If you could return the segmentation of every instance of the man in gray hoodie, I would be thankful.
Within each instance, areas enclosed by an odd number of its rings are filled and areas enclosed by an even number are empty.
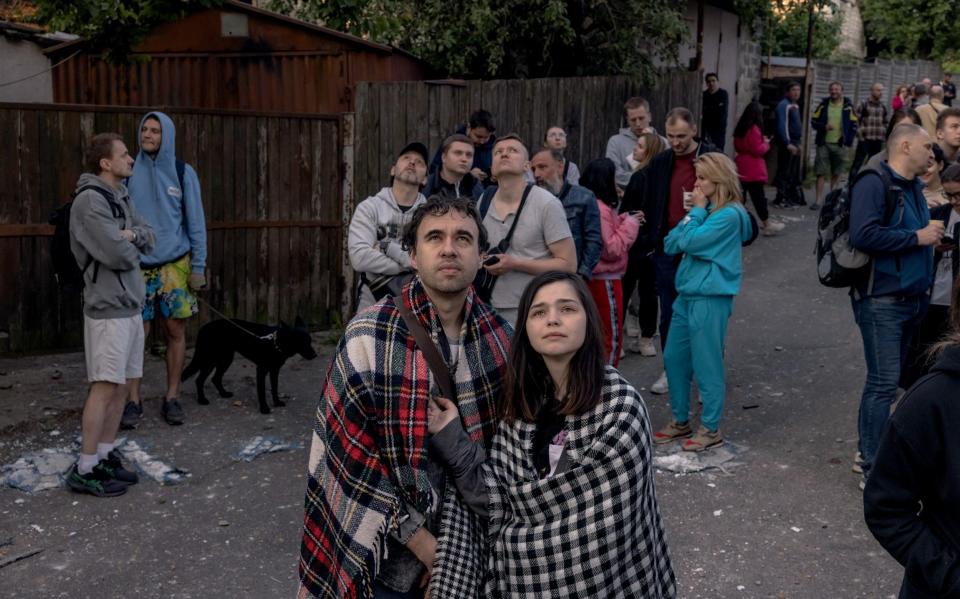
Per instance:
[[[84,345],[89,392],[83,409],[81,450],[78,462],[68,474],[67,483],[73,490],[101,497],[122,495],[128,486],[137,482],[137,475],[125,469],[114,446],[127,392],[126,381],[142,377],[144,336],[141,315],[145,292],[140,267],[141,253],[150,253],[155,243],[154,231],[137,213],[122,181],[131,176],[134,162],[120,136],[114,133],[101,133],[92,139],[86,153],[87,173],[80,176],[70,212],[69,225],[71,250],[83,274]]]
[[[359,277],[358,300],[358,311],[372,305],[384,297],[399,291],[406,279],[412,277],[412,269],[407,251],[402,246],[401,240],[403,229],[413,212],[413,208],[426,201],[420,190],[426,179],[428,154],[426,146],[419,142],[411,142],[401,149],[390,172],[392,184],[357,205],[350,223],[348,234],[348,249],[351,265]]]
[[[651,114],[648,101],[644,98],[638,96],[629,98],[624,105],[624,116],[629,127],[620,129],[618,133],[610,137],[607,143],[605,156],[614,162],[616,169],[616,184],[621,190],[625,189],[634,171],[635,163],[631,162],[634,148],[640,135],[647,132],[656,133],[655,129],[650,126]],[[663,139],[664,146],[668,145],[667,140]]]

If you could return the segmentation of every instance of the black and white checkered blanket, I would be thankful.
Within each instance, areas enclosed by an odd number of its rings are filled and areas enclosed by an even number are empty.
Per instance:
[[[500,426],[483,469],[490,495],[490,519],[486,526],[451,495],[447,499],[432,584],[434,598],[460,597],[535,597],[674,598],[676,587],[655,493],[651,428],[646,410],[640,395],[614,368],[607,369],[602,402],[589,413],[567,417],[569,468],[548,479],[539,479],[531,457],[535,424],[520,422]]]

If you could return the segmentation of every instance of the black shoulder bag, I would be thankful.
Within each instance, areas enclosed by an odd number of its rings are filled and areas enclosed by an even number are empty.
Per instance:
[[[497,254],[505,254],[509,249],[512,237],[519,221],[521,214],[533,185],[528,183],[523,193],[522,198],[507,235],[495,246],[488,249],[486,253],[487,257],[484,263],[496,263],[489,260],[498,261]],[[474,280],[474,287],[476,294],[485,302],[489,304],[498,276],[492,274],[481,265]],[[498,187],[490,187],[484,191],[478,206],[482,223],[485,218]]]

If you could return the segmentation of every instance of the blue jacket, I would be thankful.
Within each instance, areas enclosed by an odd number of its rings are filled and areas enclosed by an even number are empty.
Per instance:
[[[141,121],[137,136],[146,118],[153,117],[160,121],[162,132],[162,142],[155,158],[139,150],[127,187],[136,209],[153,228],[156,236],[156,244],[152,252],[142,256],[141,265],[147,268],[156,267],[178,259],[189,252],[191,256],[191,269],[193,273],[203,274],[206,266],[207,248],[207,235],[199,182],[196,172],[190,165],[185,165],[183,189],[181,189],[176,170],[175,144],[176,132],[172,120],[163,112],[149,112]]]
[[[496,141],[496,136],[491,134],[487,142],[481,146],[474,146],[474,156],[473,163],[471,168],[479,168],[486,173],[488,177],[487,182],[491,174],[493,145]],[[442,145],[437,151],[429,167],[429,172],[432,173],[440,169],[442,165]],[[467,124],[461,124],[454,133],[466,135],[467,128]]]
[[[841,144],[844,146],[851,146],[856,136],[858,121],[853,105],[849,98],[844,97],[842,103],[842,127]],[[816,131],[815,144],[818,146],[825,145],[826,128],[828,119],[828,106],[831,100],[828,96],[820,101],[820,103],[813,113],[811,120],[811,125]]]
[[[685,297],[734,296],[739,292],[742,270],[742,244],[752,237],[752,226],[748,213],[740,202],[731,202],[722,208],[714,210],[710,204],[706,208],[694,207],[688,214],[664,239],[664,253],[672,255],[683,254],[677,273],[675,282],[678,294]]]
[[[578,273],[589,279],[600,258],[603,246],[600,214],[596,198],[590,190],[581,186],[565,183],[558,197],[563,205],[567,218],[569,227],[575,244],[577,256]]]
[[[799,106],[785,97],[776,107],[775,111],[776,121],[776,128],[775,135],[778,142],[784,146],[792,144],[799,146],[802,140],[802,120]]]
[[[871,256],[872,276],[855,287],[860,296],[915,295],[928,292],[933,283],[933,247],[918,246],[916,231],[929,224],[930,214],[922,193],[922,184],[919,179],[907,180],[896,174],[884,160],[879,168],[886,169],[896,190],[898,200],[889,223],[882,223],[886,207],[886,192],[881,178],[876,171],[870,171],[857,178],[852,189],[850,224],[850,244]]]

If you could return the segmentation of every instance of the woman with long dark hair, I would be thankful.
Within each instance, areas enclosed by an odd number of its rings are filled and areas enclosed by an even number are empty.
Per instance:
[[[960,584],[960,509],[960,417],[960,281],[953,286],[948,331],[932,352],[937,361],[929,373],[914,384],[902,398],[888,421],[864,489],[864,514],[867,525],[878,541],[905,569],[899,597],[905,599],[956,597]]]
[[[498,409],[501,422],[487,459],[482,445],[468,441],[455,403],[439,397],[430,405],[428,427],[432,451],[446,466],[465,504],[488,522],[485,535],[454,527],[446,532],[437,553],[437,562],[458,564],[460,577],[431,582],[434,597],[641,597],[653,599],[675,597],[675,580],[666,545],[655,490],[649,419],[642,398],[617,370],[604,364],[598,311],[583,280],[573,273],[547,272],[533,279],[522,295],[510,356],[510,365]]]
[[[759,103],[751,102],[744,110],[734,130],[734,144],[736,152],[735,162],[741,183],[744,197],[750,197],[761,223],[761,233],[765,235],[774,235],[785,227],[781,222],[771,221],[764,190],[768,177],[766,162],[764,157],[770,149],[770,138],[762,135],[762,109]]]
[[[643,217],[642,212],[616,213],[620,202],[615,183],[616,166],[609,158],[602,158],[590,162],[585,169],[581,178],[581,185],[595,194],[601,218],[601,236],[603,243],[599,262],[594,269],[589,284],[589,288],[600,314],[600,322],[604,335],[604,347],[607,364],[618,366],[623,344],[623,323],[624,307],[622,278],[627,268],[629,250],[636,240]]]

